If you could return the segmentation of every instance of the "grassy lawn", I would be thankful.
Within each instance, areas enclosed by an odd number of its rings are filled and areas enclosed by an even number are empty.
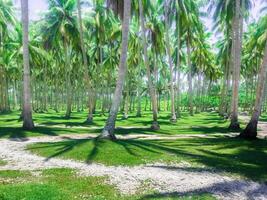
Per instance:
[[[196,171],[209,169],[228,173],[232,175],[259,181],[267,182],[267,140],[244,141],[239,139],[217,136],[213,138],[193,138],[170,140],[125,140],[111,141],[92,139],[76,139],[53,143],[42,143],[30,145],[27,148],[34,153],[49,158],[58,157],[66,159],[73,159],[89,163],[94,162],[109,165],[116,165],[134,166],[142,164],[159,162],[172,163],[186,162],[191,164],[182,170]],[[113,186],[106,184],[104,178],[94,177],[79,177],[70,169],[50,169],[35,173],[15,171],[0,171],[0,199],[7,200],[39,200],[88,199],[92,200],[117,199],[133,200],[142,199],[214,199],[209,194],[188,194],[178,198],[176,194],[158,194],[152,191],[139,191],[135,196],[122,196]],[[175,124],[169,123],[169,113],[161,113],[159,119],[161,130],[154,132],[149,129],[151,122],[151,114],[145,113],[142,118],[136,118],[133,113],[127,120],[122,120],[119,114],[116,133],[121,135],[134,134],[158,134],[162,135],[205,134],[228,133],[227,127],[229,122],[218,117],[217,113],[207,113],[197,114],[192,117],[185,113],[182,114],[182,118]],[[86,125],[82,123],[86,117],[86,113],[73,113],[72,118],[68,120],[64,119],[64,113],[33,114],[37,128],[32,131],[23,131],[20,127],[22,123],[18,121],[19,111],[6,115],[0,115],[0,137],[5,138],[37,136],[43,135],[54,136],[62,134],[74,134],[93,133],[98,134],[105,123],[106,117],[96,114],[93,125]],[[0,166],[6,163],[0,160]]]
[[[73,170],[67,169],[51,169],[47,170],[41,171],[34,175],[29,172],[13,171],[0,171],[0,199],[3,200],[64,200],[114,200],[120,199],[124,200],[159,199],[170,200],[178,199],[185,200],[193,199],[197,200],[206,199],[210,200],[215,198],[208,194],[190,194],[180,197],[176,194],[172,194],[164,195],[153,192],[145,191],[141,191],[132,196],[123,196],[112,186],[104,183],[105,179],[100,177],[83,177],[77,176]]]
[[[171,140],[119,140],[114,142],[110,141],[92,139],[74,140],[70,140],[54,143],[41,143],[28,146],[28,149],[35,153],[49,158],[56,157],[69,158],[83,161],[88,163],[93,162],[102,163],[108,165],[125,165],[130,166],[148,163],[159,162],[178,162],[185,161],[192,164],[192,170],[202,170],[204,165],[209,168],[229,173],[254,180],[267,181],[267,140],[246,141],[235,138],[215,137],[217,138],[195,138]]]
[[[5,114],[0,115],[0,137],[10,138],[35,136],[46,135],[54,136],[62,134],[74,134],[93,133],[97,134],[101,132],[107,117],[96,114],[94,118],[94,123],[90,125],[87,125],[83,123],[85,121],[87,113],[83,112],[78,113],[74,112],[70,120],[64,119],[64,112],[56,113],[52,111],[51,112],[42,114],[38,113],[33,114],[36,127],[33,131],[26,131],[22,130],[21,125],[22,122],[18,120],[20,113],[16,112],[4,115]],[[135,113],[130,114],[128,120],[123,120],[121,115],[118,116],[116,133],[124,135],[129,134],[159,134],[166,135],[189,134],[203,134],[224,133],[228,132],[227,128],[229,122],[219,117],[217,113],[207,113],[197,114],[192,117],[186,113],[182,113],[182,118],[178,120],[176,124],[170,123],[169,113],[160,112],[159,121],[161,128],[159,131],[152,131],[150,128],[152,118],[151,113],[145,112],[141,118],[135,117]],[[131,127],[126,129],[122,127]]]

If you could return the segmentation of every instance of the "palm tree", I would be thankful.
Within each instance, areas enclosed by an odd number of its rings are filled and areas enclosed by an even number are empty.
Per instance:
[[[65,118],[69,119],[71,114],[72,108],[72,97],[73,87],[71,79],[72,72],[72,64],[71,66],[72,59],[73,49],[78,46],[80,40],[79,37],[80,35],[78,29],[77,21],[74,15],[74,12],[76,8],[76,0],[49,0],[48,2],[49,6],[49,10],[46,14],[42,25],[42,29],[43,39],[46,47],[50,47],[49,48],[57,46],[61,46],[64,52],[65,63],[65,76],[66,80],[67,100],[67,107],[66,111]]]
[[[229,44],[227,48],[228,48],[227,53],[229,57],[226,60],[225,65],[225,72],[231,73],[229,72],[232,71],[233,87],[232,93],[231,112],[231,123],[229,127],[231,129],[236,130],[240,128],[238,120],[238,103],[239,81],[240,77],[241,57],[242,44],[243,32],[243,19],[248,16],[248,11],[251,6],[251,0],[237,0],[233,1],[223,0],[215,0],[210,3],[211,6],[217,5],[216,6],[214,14],[214,17],[216,21],[216,25],[222,25],[225,30],[226,28],[226,38]],[[221,101],[225,104],[223,100]]]
[[[242,37],[242,27],[241,22],[242,22],[243,25],[243,20],[241,21],[241,10],[240,6],[241,0],[236,0],[235,7],[235,15],[233,21],[233,27],[232,31],[233,45],[232,49],[233,49],[232,55],[233,73],[233,89],[232,94],[231,115],[231,122],[229,128],[229,129],[236,130],[240,129],[240,126],[238,120],[238,97],[239,85],[240,77],[241,57]]]
[[[88,104],[89,110],[88,115],[86,121],[86,123],[92,123],[93,119],[92,110],[92,92],[91,83],[89,79],[88,70],[88,61],[86,51],[85,49],[84,38],[83,22],[82,18],[81,1],[79,0],[77,0],[78,19],[78,20],[80,36],[80,44],[82,52],[82,55],[84,67],[84,71],[87,91],[88,91]]]
[[[148,88],[151,99],[153,115],[153,120],[151,128],[154,130],[158,130],[160,127],[158,123],[158,116],[157,101],[156,92],[154,88],[154,86],[152,82],[150,68],[148,55],[147,48],[146,34],[145,27],[145,19],[143,9],[143,2],[140,0],[138,2],[139,8],[139,12],[141,28],[142,42],[144,57],[144,62],[146,69],[146,73],[148,81]]]
[[[9,43],[11,38],[10,36],[10,32],[12,32],[10,28],[11,27],[15,24],[15,20],[13,6],[12,1],[8,0],[0,0],[0,52],[2,56],[2,59],[0,59],[0,86],[1,90],[0,95],[0,112],[6,112],[10,111],[9,99],[8,90],[8,73],[9,75],[7,68],[8,62],[8,58],[11,52],[9,51],[7,52],[5,47],[7,43]]]
[[[175,109],[175,103],[174,88],[173,79],[174,81],[173,74],[173,65],[172,61],[171,52],[169,30],[169,22],[168,15],[169,17],[168,10],[168,5],[167,7],[168,1],[166,0],[164,4],[165,10],[165,17],[164,15],[165,20],[166,38],[166,47],[168,59],[168,62],[170,70],[170,87],[171,105],[171,122],[175,122],[177,121]]]
[[[264,97],[264,93],[266,85],[267,67],[267,43],[266,41],[264,56],[261,67],[259,73],[259,77],[257,89],[256,96],[255,104],[253,113],[250,121],[243,132],[240,135],[241,138],[250,139],[255,139],[257,136],[257,126],[258,122],[261,112],[262,105]]]
[[[181,88],[181,61],[180,57],[181,43],[181,8],[179,3],[182,2],[178,0],[176,0],[175,4],[176,8],[176,25],[177,43],[177,47],[176,62],[177,80],[177,103],[176,110],[178,119],[179,118],[181,114],[180,113],[180,100],[181,96],[180,92]]]
[[[188,94],[189,112],[192,117],[193,114],[193,76],[192,55],[193,42],[195,38],[199,38],[198,37],[197,35],[194,39],[194,36],[203,31],[202,23],[200,22],[199,15],[200,15],[197,4],[195,1],[189,0],[191,1],[186,1],[184,5],[186,8],[187,12],[183,12],[184,22],[183,22],[186,34],[186,40],[187,56],[188,74]]]
[[[258,83],[256,93],[256,97],[255,101],[254,110],[250,121],[244,130],[244,131],[241,132],[240,136],[241,138],[250,139],[255,139],[257,136],[257,126],[260,115],[263,102],[266,89],[267,64],[267,17],[265,16],[259,21],[259,25],[256,29],[254,33],[251,37],[250,42],[248,43],[250,48],[250,52],[252,52],[251,49],[259,46],[259,52],[260,52],[264,51],[262,63],[258,73]]]
[[[121,100],[122,93],[126,75],[127,69],[127,54],[128,48],[129,28],[131,16],[131,1],[129,0],[124,0],[123,16],[122,29],[122,37],[121,50],[119,67],[118,76],[117,80],[116,87],[113,98],[108,119],[100,137],[103,138],[108,138],[113,140],[117,138],[116,137],[114,133],[115,125],[116,120],[119,107]]]
[[[188,75],[188,86],[189,84],[188,91],[189,107],[189,112],[192,117],[193,113],[193,91],[192,86],[193,88],[192,83],[192,69],[191,52],[191,34],[189,28],[187,31],[187,38],[186,42],[187,50],[187,63],[189,68]]]
[[[29,55],[29,30],[29,25],[28,0],[21,0],[21,14],[22,18],[23,36],[23,64],[24,68],[23,73],[23,120],[23,128],[27,130],[30,130],[34,128],[34,125],[32,117],[31,98],[30,77]]]

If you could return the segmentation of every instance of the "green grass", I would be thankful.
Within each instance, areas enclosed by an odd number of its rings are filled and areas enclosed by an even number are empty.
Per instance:
[[[24,171],[7,170],[2,170],[1,172],[0,170],[0,178],[21,178],[26,177],[30,175],[30,172]]]
[[[87,113],[86,112],[72,113],[72,117],[68,120],[64,118],[64,112],[58,113],[51,111],[47,113],[37,113],[33,114],[36,127],[33,131],[24,131],[21,127],[22,122],[18,120],[20,113],[16,112],[0,115],[0,137],[11,138],[47,135],[52,136],[63,134],[79,134],[90,133],[99,134],[104,126],[107,116],[102,116],[98,113],[95,115],[93,124],[87,125],[83,123],[85,121]],[[159,116],[159,123],[162,128],[158,131],[152,131],[150,128],[152,116],[150,112],[145,112],[141,118],[135,117],[135,113],[130,114],[128,120],[123,120],[121,114],[118,115],[118,119],[116,125],[118,127],[115,133],[124,135],[129,134],[158,134],[165,135],[188,134],[203,134],[224,133],[228,132],[228,122],[219,117],[217,113],[203,113],[190,116],[186,113],[182,113],[182,118],[177,121],[177,123],[173,124],[169,121],[170,117],[168,112],[161,112]],[[132,127],[126,129],[122,127]]]
[[[67,200],[115,200],[119,199],[123,200],[160,199],[168,200],[180,199],[186,200],[192,199],[199,200],[203,199],[211,200],[215,198],[208,194],[185,194],[181,195],[173,193],[169,194],[159,194],[154,192],[144,191],[131,196],[123,196],[112,186],[105,183],[105,178],[97,177],[85,177],[77,176],[73,170],[67,169],[51,169],[47,170],[41,171],[40,177],[36,178],[28,172],[10,171],[0,172],[0,176],[12,177],[13,181],[5,184],[0,182],[0,200]],[[17,177],[10,174],[22,174]]]
[[[102,163],[106,165],[118,165],[133,166],[143,164],[159,162],[172,163],[187,162],[192,165],[182,169],[188,171],[214,170],[229,173],[233,175],[259,181],[267,181],[267,140],[246,141],[234,138],[217,137],[211,138],[194,138],[171,140],[123,140],[113,141],[91,139],[69,140],[53,143],[42,143],[30,145],[28,149],[34,153],[50,158],[57,157],[75,159],[89,163],[93,162]],[[165,194],[159,194],[152,191],[142,191],[132,196],[121,196],[117,190],[112,186],[105,184],[105,179],[97,177],[79,177],[72,170],[64,169],[52,169],[43,171],[39,178],[28,172],[10,171],[0,171],[0,200],[35,200],[42,199],[55,200],[68,199],[72,200],[79,199],[107,200],[123,199],[127,200],[148,199],[214,199],[208,194],[180,194],[175,193]],[[155,132],[150,130],[151,120],[151,113],[144,113],[142,118],[136,118],[133,112],[127,120],[122,120],[122,116],[118,115],[116,134],[124,135],[131,134],[158,134],[166,136],[182,134],[208,134],[227,133],[228,121],[222,119],[215,113],[205,113],[197,114],[192,117],[182,112],[182,118],[175,124],[169,123],[169,113],[161,112],[159,118],[161,129]],[[37,128],[32,131],[25,131],[21,129],[21,122],[17,120],[19,116],[19,111],[4,115],[0,115],[0,137],[7,138],[37,136],[43,135],[54,136],[62,134],[75,134],[92,133],[99,134],[106,120],[106,116],[95,115],[94,123],[90,125],[82,124],[86,117],[86,112],[72,113],[72,118],[68,120],[64,119],[64,113],[51,112],[43,114],[34,114],[34,118]],[[7,164],[0,160],[0,165]]]
[[[204,166],[215,170],[222,171],[254,180],[267,181],[267,140],[246,141],[235,138],[215,137],[217,138],[194,138],[171,140],[119,140],[114,142],[110,141],[93,139],[71,140],[53,143],[41,143],[28,146],[28,149],[35,153],[49,158],[56,157],[69,158],[83,161],[89,163],[93,162],[102,163],[106,165],[125,165],[130,166],[156,162],[177,162],[185,161],[192,164],[192,168],[187,170],[202,170]]]
[[[6,162],[5,161],[0,159],[0,166],[6,165]]]

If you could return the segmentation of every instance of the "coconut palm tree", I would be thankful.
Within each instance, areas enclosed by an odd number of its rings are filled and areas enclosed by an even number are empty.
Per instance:
[[[187,56],[188,74],[188,94],[189,112],[191,116],[192,116],[194,112],[193,109],[193,75],[192,56],[192,52],[194,37],[198,32],[202,31],[202,23],[200,22],[199,15],[199,10],[198,10],[196,2],[189,0],[191,1],[186,2],[185,4],[187,11],[191,12],[185,16],[185,20],[184,24],[186,35],[186,42]]]
[[[260,48],[262,52],[263,51],[264,51],[263,56],[261,67],[260,67],[258,75],[258,83],[256,93],[256,97],[255,101],[254,110],[250,121],[244,130],[244,131],[241,132],[240,137],[247,139],[255,139],[257,136],[257,126],[260,115],[264,97],[264,93],[266,89],[267,64],[267,17],[263,17],[259,22],[259,26],[255,32],[252,36],[251,42],[250,46],[253,48],[259,44],[263,44],[260,46],[264,46],[264,48]]]
[[[86,121],[86,123],[92,123],[93,119],[92,110],[92,91],[91,82],[89,78],[88,69],[88,60],[86,51],[85,46],[84,32],[82,16],[81,4],[81,0],[77,0],[78,19],[78,20],[80,36],[80,43],[82,54],[83,61],[84,67],[84,71],[85,83],[88,93],[88,104],[89,110],[88,115]]]
[[[238,119],[238,97],[239,85],[240,77],[241,57],[242,40],[243,22],[243,17],[241,17],[241,0],[236,0],[235,5],[235,13],[233,21],[232,30],[233,45],[232,49],[233,49],[232,55],[233,73],[233,88],[232,92],[231,113],[231,122],[229,128],[229,129],[236,130],[240,129],[240,127]]]
[[[21,0],[21,14],[22,18],[23,38],[23,88],[23,112],[22,110],[23,116],[23,128],[27,130],[30,130],[34,128],[34,125],[32,117],[31,98],[30,78],[29,53],[29,21],[28,4],[28,0]]]
[[[122,93],[126,75],[127,69],[127,54],[128,48],[129,28],[131,16],[131,1],[129,0],[124,0],[122,29],[122,37],[121,50],[119,68],[116,86],[110,110],[109,116],[106,122],[106,124],[102,132],[100,137],[102,138],[106,138],[114,140],[116,137],[114,133],[115,125],[116,120],[119,107],[121,100]]]
[[[145,18],[144,13],[143,4],[142,0],[140,0],[138,1],[139,9],[139,18],[141,26],[141,30],[142,42],[144,57],[144,62],[146,69],[146,73],[148,81],[148,88],[151,99],[153,115],[153,121],[151,127],[154,130],[158,130],[160,127],[158,123],[158,117],[157,100],[156,93],[153,82],[152,81],[151,71],[149,61],[147,49],[146,31],[145,28]]]
[[[0,112],[6,112],[10,111],[9,99],[8,92],[8,74],[7,67],[8,63],[6,62],[5,62],[10,54],[11,53],[4,50],[6,50],[4,46],[8,43],[9,43],[11,38],[9,33],[13,31],[9,28],[16,24],[16,19],[15,21],[13,6],[12,1],[8,0],[0,0],[0,54],[2,55],[2,59],[0,59],[0,86],[1,90],[0,95]]]
[[[72,66],[71,64],[73,56],[74,50],[80,43],[80,36],[77,23],[77,20],[73,12],[76,10],[76,0],[48,0],[49,7],[49,11],[45,14],[42,26],[42,30],[43,40],[46,48],[49,48],[61,46],[64,52],[65,64],[66,89],[67,91],[67,107],[66,111],[65,118],[69,119],[71,114],[72,108],[72,97],[73,87],[71,79],[71,74]]]
[[[231,121],[229,129],[238,130],[240,127],[238,120],[238,105],[239,97],[238,99],[239,87],[240,78],[241,56],[242,47],[243,29],[243,19],[247,16],[247,12],[251,6],[251,0],[237,0],[233,1],[223,0],[215,0],[215,3],[213,0],[210,5],[216,5],[215,14],[214,18],[218,20],[216,24],[224,23],[224,26],[231,30],[231,37],[232,42],[231,49],[231,61],[232,69],[233,77],[232,75],[233,88],[232,92],[231,111]],[[229,34],[225,35],[230,39]]]
[[[261,112],[262,105],[264,97],[265,88],[266,86],[267,66],[267,43],[266,41],[264,56],[261,67],[259,73],[259,77],[257,89],[256,93],[256,97],[254,109],[250,122],[248,124],[245,129],[240,135],[241,138],[250,139],[255,139],[257,136],[257,126],[258,122]]]
[[[171,122],[175,122],[177,121],[175,109],[175,103],[174,86],[174,79],[173,77],[174,73],[172,60],[171,53],[170,39],[169,32],[169,17],[168,19],[169,13],[168,4],[169,4],[168,0],[166,0],[164,4],[165,16],[164,15],[165,21],[166,39],[166,50],[168,58],[168,62],[170,70],[170,87],[171,105]]]

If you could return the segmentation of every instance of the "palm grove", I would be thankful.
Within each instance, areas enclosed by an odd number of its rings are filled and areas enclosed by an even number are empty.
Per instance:
[[[142,112],[152,112],[151,129],[156,130],[161,129],[157,119],[161,111],[168,111],[171,122],[178,123],[182,112],[196,113],[213,110],[230,119],[229,129],[239,130],[238,113],[242,111],[250,113],[252,117],[246,128],[239,136],[253,140],[257,135],[257,124],[261,113],[266,111],[267,93],[266,81],[267,59],[267,16],[263,14],[266,9],[262,9],[262,16],[257,22],[251,22],[251,9],[254,3],[252,0],[213,0],[209,1],[193,0],[93,0],[89,1],[73,0],[48,0],[48,11],[44,12],[38,21],[30,22],[29,17],[28,0],[21,0],[21,6],[18,12],[10,0],[0,0],[0,112],[8,112],[20,108],[24,129],[29,130],[35,128],[31,112],[45,112],[52,108],[55,112],[65,110],[65,118],[70,119],[72,110],[82,111],[87,110],[88,116],[84,121],[89,124],[93,122],[94,113],[99,112],[108,117],[100,137],[116,139],[114,132],[118,112],[123,112],[123,118],[127,120],[129,112],[135,112],[137,117],[142,117]],[[213,17],[213,33],[206,30],[203,19]],[[216,34],[220,34],[218,41],[213,45],[211,37]]]

